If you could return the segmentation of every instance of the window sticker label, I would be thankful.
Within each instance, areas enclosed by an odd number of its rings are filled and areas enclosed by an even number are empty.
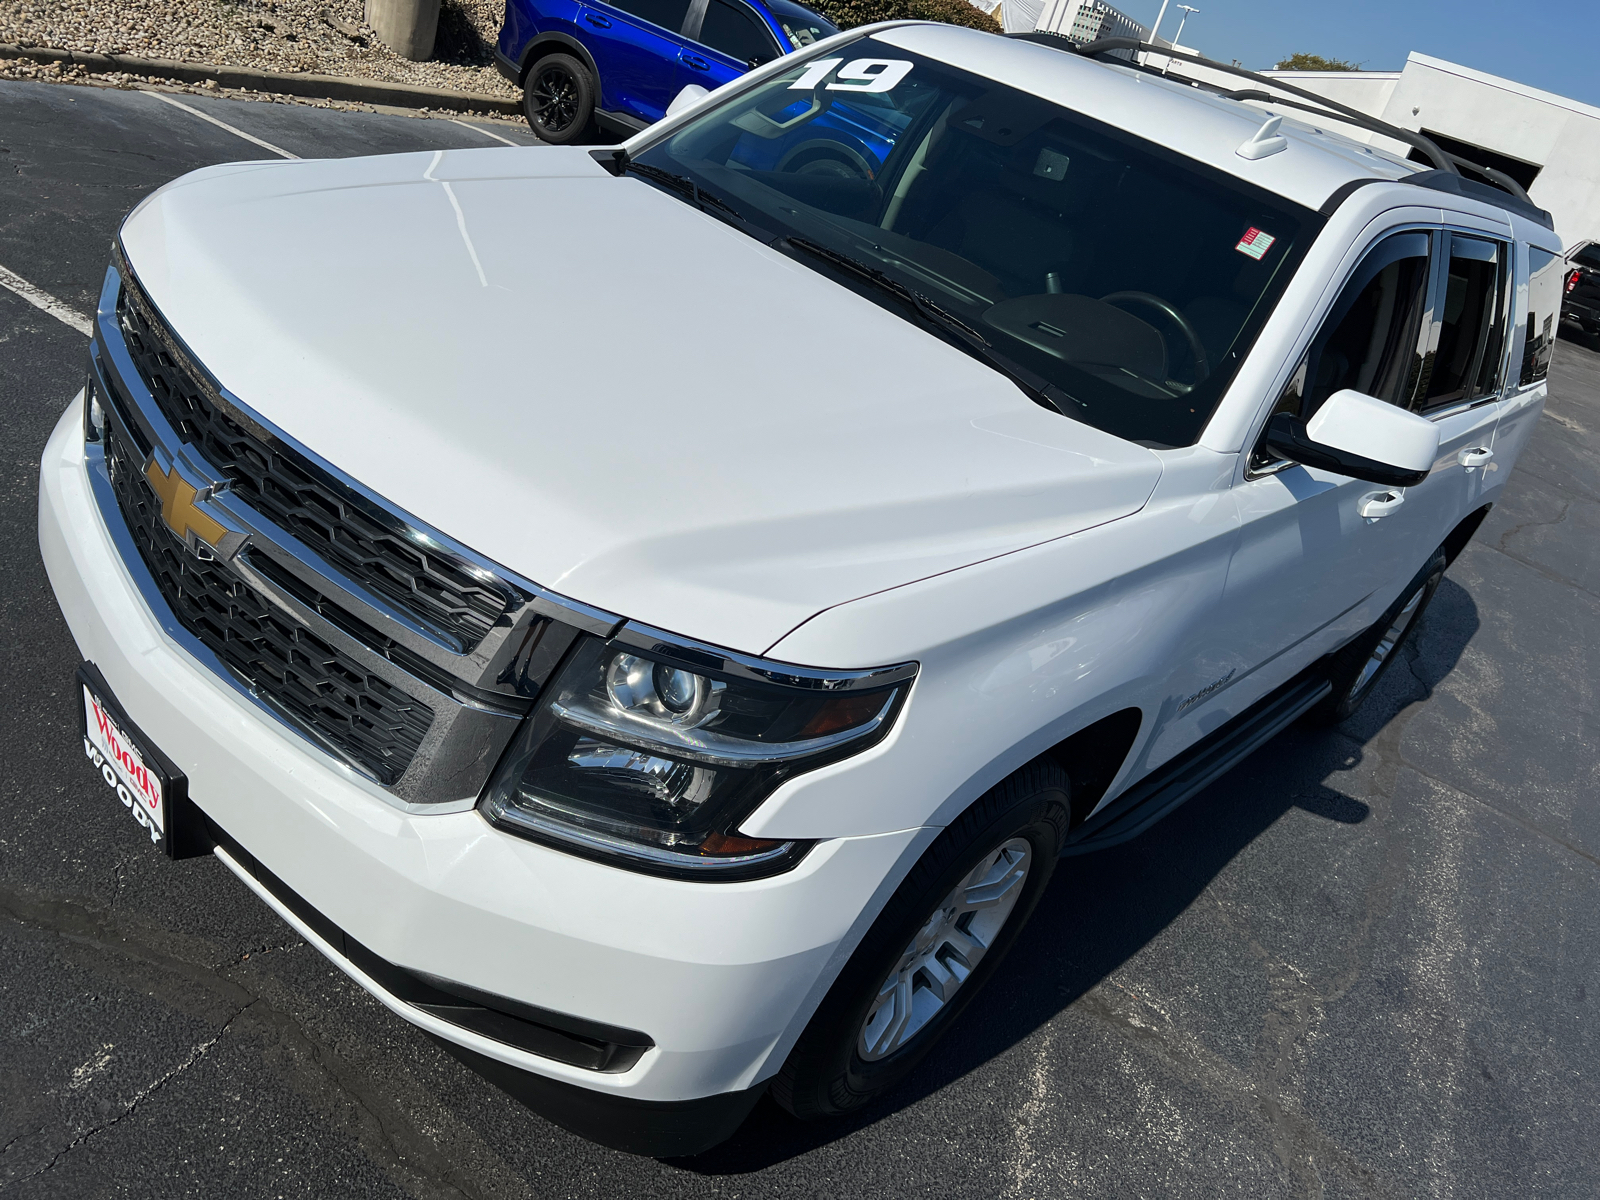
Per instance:
[[[826,85],[826,90],[869,93],[888,92],[905,79],[912,69],[913,63],[907,60],[863,59],[852,60],[841,67],[842,59],[831,58],[820,60],[809,65],[795,81],[789,85],[789,90],[812,90],[837,67],[836,80]]]
[[[1245,233],[1236,246],[1235,250],[1259,261],[1276,241],[1274,236],[1252,226]]]

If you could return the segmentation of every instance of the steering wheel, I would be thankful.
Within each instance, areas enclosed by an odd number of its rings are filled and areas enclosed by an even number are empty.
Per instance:
[[[1169,302],[1151,293],[1134,290],[1123,290],[1100,297],[1100,302],[1115,305],[1122,303],[1142,304],[1157,310],[1179,328],[1188,343],[1197,384],[1209,374],[1208,357],[1203,343],[1187,316]]]

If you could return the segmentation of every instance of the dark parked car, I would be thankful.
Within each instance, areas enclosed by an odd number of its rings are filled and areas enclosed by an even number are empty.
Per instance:
[[[829,21],[789,0],[509,0],[495,56],[499,71],[524,90],[524,111],[535,134],[545,141],[562,145],[578,139],[594,122],[625,137],[662,118],[673,98],[689,84],[713,89],[760,64],[839,32]]]
[[[1562,319],[1578,322],[1586,332],[1593,334],[1600,333],[1600,242],[1592,242],[1570,255],[1561,312]]]

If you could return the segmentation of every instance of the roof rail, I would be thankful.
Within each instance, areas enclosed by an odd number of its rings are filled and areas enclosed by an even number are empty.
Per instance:
[[[1034,30],[1003,35],[1013,39],[1029,41],[1083,56],[1093,56],[1114,51],[1141,51],[1189,62],[1253,81],[1304,99],[1295,100],[1260,89],[1223,90],[1210,84],[1198,84],[1223,98],[1265,102],[1318,115],[1375,132],[1416,148],[1433,167],[1401,181],[1497,204],[1528,217],[1550,229],[1555,228],[1550,213],[1536,205],[1518,181],[1497,170],[1444,151],[1424,134],[1398,127],[1347,106],[1269,76],[1186,52],[1130,38],[1107,38],[1080,45],[1061,33]],[[1487,184],[1461,178],[1459,167],[1485,178]],[[1119,63],[1148,71],[1154,69],[1120,59]]]
[[[1392,125],[1360,111],[1309,91],[1248,69],[1218,62],[1198,55],[1129,38],[1106,38],[1075,47],[1076,54],[1090,57],[1113,50],[1129,50],[1142,51],[1196,64],[1237,76],[1309,101],[1309,105],[1253,89],[1218,93],[1227,98],[1242,100],[1263,100],[1309,111],[1377,132],[1414,147],[1426,157],[1435,169],[1456,173],[1456,161],[1423,134]]]

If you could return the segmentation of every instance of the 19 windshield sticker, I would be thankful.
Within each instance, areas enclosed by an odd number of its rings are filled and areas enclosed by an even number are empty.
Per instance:
[[[914,65],[911,61],[862,58],[840,65],[845,60],[838,58],[827,58],[810,64],[794,82],[789,85],[789,90],[813,90],[838,67],[835,80],[826,84],[826,90],[868,93],[889,92],[909,75]]]

